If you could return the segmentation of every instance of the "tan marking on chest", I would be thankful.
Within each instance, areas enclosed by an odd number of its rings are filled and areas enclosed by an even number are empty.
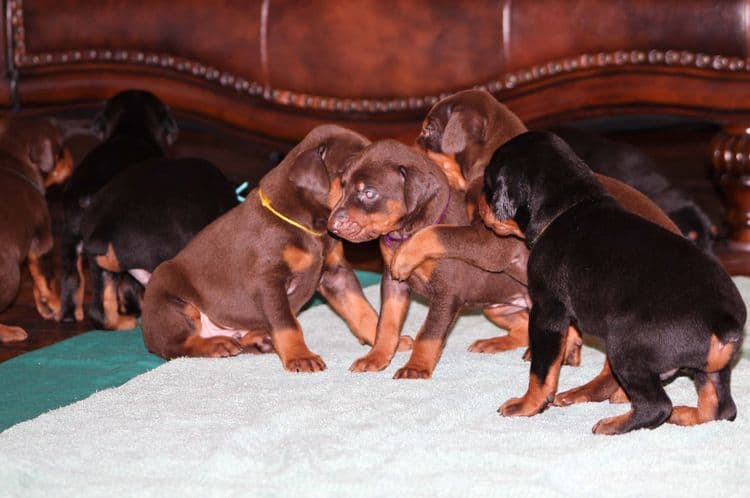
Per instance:
[[[290,269],[294,272],[301,272],[306,270],[312,266],[316,258],[310,253],[300,248],[293,245],[287,245],[282,251],[282,257]]]
[[[113,247],[110,243],[107,248],[107,252],[103,255],[99,255],[94,258],[98,266],[110,272],[117,273],[122,272],[120,264]]]

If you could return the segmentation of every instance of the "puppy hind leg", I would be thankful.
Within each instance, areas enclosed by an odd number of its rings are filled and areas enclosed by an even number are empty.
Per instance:
[[[631,359],[622,361],[614,359],[610,356],[611,367],[619,382],[631,401],[631,410],[621,415],[600,420],[592,429],[593,434],[609,435],[622,434],[634,430],[644,428],[655,428],[667,421],[672,411],[672,404],[663,387],[659,373],[652,372],[643,365],[639,365],[632,360],[637,355],[632,354],[624,356]]]
[[[679,406],[674,407],[668,421],[671,424],[687,426],[700,424],[715,420],[733,420],[736,416],[736,406],[731,396],[729,385],[732,368],[728,365],[719,372],[708,373],[704,372],[697,372],[694,379],[698,393],[698,400],[697,407]]]
[[[482,353],[489,353],[489,354],[508,351],[522,347],[528,346],[528,327],[529,315],[526,310],[511,314],[500,314],[496,308],[487,308],[483,310],[484,315],[493,323],[499,327],[508,330],[508,335],[484,339],[475,341],[469,348],[469,352]]]

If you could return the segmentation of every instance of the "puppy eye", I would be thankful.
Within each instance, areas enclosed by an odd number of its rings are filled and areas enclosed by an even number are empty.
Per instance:
[[[377,192],[374,189],[370,188],[365,188],[359,192],[359,196],[362,201],[365,201],[370,202],[376,199],[378,196]]]

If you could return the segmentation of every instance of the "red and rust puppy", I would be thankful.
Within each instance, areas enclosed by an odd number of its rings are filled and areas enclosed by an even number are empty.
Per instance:
[[[393,254],[399,244],[421,229],[436,223],[446,223],[460,226],[469,224],[465,202],[465,192],[449,186],[448,181],[439,166],[418,151],[392,140],[384,140],[371,145],[358,156],[344,174],[342,180],[343,196],[332,212],[328,226],[336,234],[353,242],[362,242],[379,238],[385,267],[382,283],[382,303],[375,344],[371,351],[352,365],[351,371],[378,371],[387,367],[397,349],[401,329],[412,291],[426,297],[430,303],[428,314],[416,337],[413,352],[407,364],[396,372],[395,378],[430,378],[443,348],[448,331],[462,309],[471,308],[484,309],[490,320],[503,327],[507,327],[509,318],[528,308],[526,286],[510,276],[515,265],[525,269],[525,263],[514,250],[519,249],[525,255],[525,247],[521,241],[504,246],[505,253],[496,253],[497,258],[506,262],[508,272],[490,273],[455,259],[441,259],[421,264],[404,283],[391,277],[389,269]],[[519,325],[511,320],[510,327]]]
[[[608,194],[585,163],[554,133],[528,132],[508,142],[495,153],[485,173],[485,189],[494,218],[522,230],[531,249],[528,264],[528,286],[533,305],[530,316],[531,369],[528,389],[524,397],[508,400],[499,410],[506,416],[530,416],[539,413],[554,399],[568,327],[574,322],[580,331],[603,339],[611,369],[631,401],[632,409],[625,414],[599,421],[592,430],[598,434],[618,434],[642,428],[654,428],[667,421],[678,425],[692,425],[720,419],[733,421],[737,411],[730,392],[731,362],[739,356],[747,311],[739,293],[722,267],[688,240],[628,212]],[[673,407],[661,383],[681,369],[692,371],[698,391],[698,407]]]
[[[0,198],[4,200],[0,204],[0,306],[0,310],[7,308],[17,295],[21,280],[20,266],[26,259],[33,282],[33,291],[36,309],[42,317],[49,319],[59,317],[60,307],[58,296],[52,291],[44,270],[49,264],[53,242],[49,214],[45,198],[45,187],[65,180],[72,170],[72,160],[69,152],[63,147],[63,134],[50,120],[23,118],[2,118],[0,122]],[[27,337],[26,331],[18,327],[0,325],[0,342],[20,341]]]
[[[259,186],[248,195],[247,200],[206,227],[176,257],[156,267],[145,292],[142,317],[144,340],[149,350],[165,358],[184,356],[222,357],[236,355],[252,345],[266,351],[271,343],[288,371],[313,372],[325,369],[325,362],[306,346],[296,315],[317,289],[344,319],[361,342],[373,344],[378,315],[364,297],[355,275],[343,257],[342,243],[328,234],[326,227],[331,205],[337,198],[337,179],[349,159],[370,143],[361,135],[334,125],[325,125],[313,130],[273,169],[261,179]]]

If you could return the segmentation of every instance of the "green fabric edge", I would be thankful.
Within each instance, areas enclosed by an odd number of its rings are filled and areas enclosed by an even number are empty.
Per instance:
[[[155,368],[165,362],[161,358],[148,352],[143,343],[141,328],[126,331],[91,331],[60,342],[53,345],[18,356],[0,364],[0,431],[50,410],[81,400],[100,390],[119,386],[136,376]],[[380,274],[362,271],[355,271],[363,288],[380,282]],[[326,303],[324,299],[317,294],[304,308]]]

